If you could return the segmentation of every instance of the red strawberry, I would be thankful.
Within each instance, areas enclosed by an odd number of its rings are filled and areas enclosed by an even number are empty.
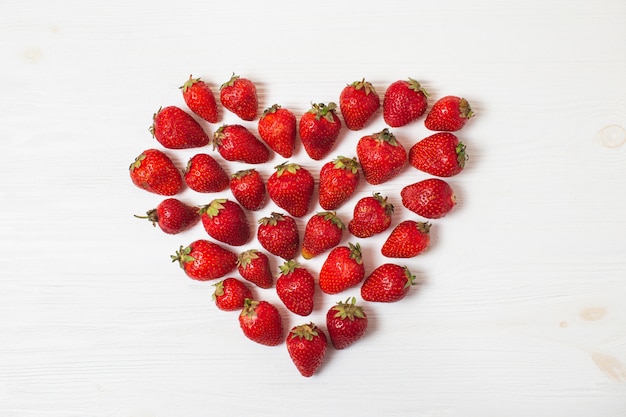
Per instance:
[[[436,178],[430,178],[405,186],[401,191],[402,204],[408,209],[421,216],[430,219],[435,219],[443,217],[455,207],[456,201],[455,193],[449,184],[443,180]]]
[[[184,179],[189,188],[197,192],[205,193],[209,193],[222,191],[228,187],[229,183],[229,177],[217,160],[207,154],[202,153],[192,156],[188,162],[184,172]]]
[[[430,230],[431,224],[427,222],[419,222],[411,220],[405,220],[397,225],[387,238],[381,248],[381,253],[385,256],[391,258],[410,258],[419,254],[428,248],[430,244]]]
[[[341,129],[341,122],[339,118],[336,114],[336,104],[331,102],[327,106],[323,103],[313,104],[310,110],[303,114],[299,123],[299,134],[303,145],[307,154],[314,160],[321,160],[329,154],[333,147]]]
[[[268,251],[272,254],[287,260],[293,259],[297,254],[300,242],[297,225],[294,219],[289,216],[273,212],[269,217],[264,217],[259,220],[259,224],[257,232],[257,238],[260,244]]]
[[[251,211],[256,211],[262,208],[266,199],[266,188],[262,178],[258,171],[254,169],[246,169],[235,172],[231,177],[230,182],[230,190],[237,201],[245,208]]]
[[[293,163],[284,163],[275,167],[275,171],[269,178],[267,184],[267,190],[270,198],[277,206],[285,210],[291,215],[295,217],[301,217],[308,213],[314,190],[314,179],[309,171],[297,164]]]
[[[355,236],[361,238],[366,238],[382,232],[388,229],[391,223],[392,215],[394,207],[391,203],[387,202],[387,197],[382,197],[380,193],[374,193],[373,196],[363,198],[358,201],[354,208],[352,220],[348,223],[348,230]]]
[[[393,302],[398,301],[404,298],[412,285],[414,285],[415,276],[413,276],[406,266],[403,267],[395,264],[387,263],[376,268],[365,280],[361,288],[361,295],[364,300],[374,302]]]
[[[161,195],[172,196],[177,194],[182,191],[183,185],[183,180],[180,172],[169,157],[161,151],[156,149],[149,149],[141,153],[129,167],[130,176],[133,183],[138,187],[150,192]]]
[[[203,119],[211,123],[217,123],[219,116],[215,97],[211,89],[207,83],[198,78],[194,78],[190,75],[189,79],[180,87],[182,91],[183,98],[189,109],[199,116]]]
[[[343,291],[360,283],[365,278],[365,273],[360,245],[349,243],[349,246],[339,246],[332,249],[322,266],[319,273],[319,285],[321,290],[327,294],[335,294]]]
[[[237,268],[240,275],[245,279],[261,288],[267,289],[272,287],[274,279],[271,270],[269,259],[263,252],[255,249],[249,249],[239,254],[237,262]]]
[[[245,299],[252,299],[252,292],[243,282],[231,277],[214,284],[215,289],[211,298],[215,301],[217,307],[221,310],[226,311],[231,311],[240,310],[244,307]]]
[[[238,203],[227,199],[214,199],[207,205],[200,209],[201,219],[204,227],[206,231],[210,236],[219,241],[234,246],[241,246],[248,242],[250,235],[250,228],[246,214]]]
[[[258,164],[267,162],[270,158],[270,151],[261,140],[260,140],[243,125],[234,124],[232,125],[223,125],[214,133],[213,140],[213,146],[225,160],[241,162],[252,164]]]
[[[351,130],[361,130],[365,125],[380,108],[380,99],[377,93],[371,83],[364,80],[354,82],[344,87],[340,95],[339,105],[342,115],[347,127]]]
[[[383,104],[383,117],[386,124],[393,128],[404,126],[416,120],[424,114],[427,108],[428,104],[427,100],[428,94],[422,87],[419,82],[411,78],[407,80],[399,80],[390,84],[384,95]]]
[[[356,298],[352,297],[343,302],[339,302],[328,310],[326,317],[326,325],[331,343],[335,349],[340,350],[345,348],[351,345],[358,340],[365,334],[368,323],[368,319],[361,306],[356,305]]]
[[[379,132],[362,137],[357,144],[356,152],[364,174],[365,179],[369,184],[376,185],[383,183],[398,175],[407,162],[407,152],[401,143],[397,141],[396,136],[386,128]]]
[[[437,131],[459,131],[474,114],[467,100],[456,96],[445,96],[435,102],[427,115],[425,121],[425,127],[430,130]]]
[[[310,259],[321,253],[338,245],[342,238],[345,226],[335,212],[318,212],[309,219],[305,227],[301,252],[302,256],[306,259]]]
[[[258,110],[258,101],[256,87],[251,80],[233,74],[230,80],[220,86],[220,100],[223,106],[243,120],[247,121],[251,121],[256,118]]]
[[[318,369],[322,364],[327,348],[327,339],[325,333],[313,323],[293,327],[287,337],[286,344],[290,357],[301,375],[305,377],[311,377]]]
[[[290,158],[293,154],[296,138],[297,128],[295,115],[287,109],[283,108],[277,104],[276,104],[265,110],[258,123],[258,129],[259,135],[269,147],[284,158]]]
[[[320,171],[319,184],[319,202],[321,207],[326,210],[335,210],[351,197],[358,185],[360,178],[359,169],[359,164],[355,158],[349,158],[340,156],[333,160],[323,165]]]
[[[152,222],[154,226],[158,225],[162,231],[168,234],[178,234],[190,228],[197,223],[200,219],[199,211],[198,207],[193,206],[189,206],[177,199],[173,198],[167,198],[157,205],[157,207],[146,212],[146,216],[134,216],[138,218],[147,219]]]
[[[179,262],[180,266],[190,278],[201,281],[205,281],[215,279],[222,277],[231,271],[236,268],[237,255],[233,252],[215,243],[201,239],[193,242],[187,247],[181,246],[175,255],[171,256],[173,262]]]
[[[298,315],[305,316],[309,315],[313,310],[314,304],[315,280],[311,273],[305,268],[292,259],[280,266],[280,273],[277,278],[276,283],[276,290],[279,298],[290,311]]]
[[[447,132],[439,132],[427,137],[416,143],[410,148],[408,156],[410,165],[424,172],[441,177],[449,177],[457,174],[463,170],[467,158],[466,147],[454,134]]]
[[[210,139],[202,127],[190,114],[175,106],[169,106],[164,108],[160,108],[153,116],[153,123],[150,127],[150,131],[160,144],[166,148],[173,149],[183,149],[200,147],[205,146],[209,143]]]
[[[276,346],[283,342],[283,331],[282,318],[277,308],[267,301],[254,301],[251,299],[246,299],[242,310],[239,316],[240,327],[246,337],[253,341],[266,346]]]

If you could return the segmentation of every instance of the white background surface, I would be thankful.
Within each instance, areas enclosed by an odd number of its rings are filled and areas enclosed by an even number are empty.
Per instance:
[[[626,144],[626,3],[620,0],[502,2],[485,0],[424,2],[244,3],[219,1],[190,3],[42,1],[3,1],[0,5],[0,215],[0,415],[11,417],[130,417],[354,414],[364,416],[626,416]],[[432,250],[406,263],[424,282],[403,301],[390,305],[366,304],[371,329],[363,340],[343,352],[330,349],[324,365],[312,379],[299,376],[283,345],[269,349],[246,340],[238,328],[237,314],[220,312],[211,302],[212,284],[192,282],[168,258],[176,249],[206,235],[201,226],[178,236],[169,236],[132,217],[158,205],[160,198],[133,187],[126,168],[141,151],[158,145],[147,131],[153,114],[161,105],[184,105],[178,88],[191,73],[208,81],[215,89],[234,72],[257,82],[262,110],[277,101],[300,115],[314,102],[336,101],[344,84],[366,77],[383,94],[388,83],[411,76],[421,81],[434,98],[449,94],[467,97],[477,115],[459,134],[471,154],[465,172],[449,181],[457,190],[459,205],[452,214],[434,223]],[[399,188],[426,176],[408,167],[396,180],[376,188],[396,205],[394,224],[412,215],[400,205]],[[318,306],[310,318],[293,317],[283,309],[286,327],[310,320],[323,324],[324,311],[339,299],[358,294],[358,288],[336,297],[317,297]],[[427,134],[421,121],[393,132],[408,147]],[[361,240],[369,272],[382,260],[377,250],[383,237]],[[345,131],[333,154],[352,154],[360,134]],[[216,197],[185,191],[180,199],[202,205]],[[316,173],[318,168],[299,146],[293,159]],[[266,178],[282,159],[276,156],[260,169]],[[380,114],[362,133],[378,132],[384,125]],[[181,168],[194,151],[178,151],[173,156]],[[374,191],[363,183],[352,202]],[[276,300],[273,290],[256,290],[260,298]],[[275,209],[270,203],[250,221]],[[321,260],[305,262],[316,273]],[[349,221],[350,204],[338,212]],[[608,125],[618,125],[607,134],[598,134]],[[225,113],[224,123],[237,120]],[[204,125],[211,134],[218,125]]]

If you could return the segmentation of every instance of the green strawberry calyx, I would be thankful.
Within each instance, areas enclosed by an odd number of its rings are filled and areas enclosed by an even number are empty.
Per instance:
[[[160,107],[153,115],[153,122],[151,126],[149,127],[149,131],[154,138],[155,136],[155,122],[158,114],[162,111],[162,107]]]
[[[297,269],[302,267],[298,262],[292,259],[293,260],[284,261],[286,262],[282,265],[278,267],[282,275],[288,275],[292,273]]]
[[[404,287],[405,289],[410,287],[411,286],[416,284],[416,281],[415,283],[416,276],[411,273],[407,266],[403,266],[402,268],[404,271],[407,281]]]
[[[212,295],[212,299],[215,300],[216,300],[217,297],[224,295],[224,288],[223,281],[221,281],[212,285],[216,288],[215,289]]]
[[[231,175],[231,178],[241,179],[249,175],[255,171],[254,167],[249,169],[243,169],[236,172]]]
[[[283,176],[282,175],[286,172],[287,172],[291,174],[296,174],[299,169],[301,169],[301,166],[295,163],[291,163],[285,162],[283,163],[278,165],[273,168],[275,168],[277,177]]]
[[[429,93],[423,88],[419,82],[412,78],[408,78],[408,81],[407,81],[409,89],[419,93],[420,91],[425,97],[429,97]]]
[[[200,78],[193,78],[193,77],[190,73],[189,79],[181,86],[178,88],[181,89],[184,93],[196,83],[200,81]]]
[[[340,229],[344,229],[345,227],[344,223],[341,220],[336,214],[336,212],[332,212],[328,211],[329,212],[318,212],[317,215],[321,216],[324,220],[329,222]]]
[[[172,262],[174,262],[178,261],[181,268],[185,268],[184,267],[186,263],[195,261],[195,258],[190,255],[191,251],[191,247],[189,246],[185,247],[181,246],[180,247],[178,251],[176,251],[175,255],[171,255]]]
[[[315,119],[319,120],[323,118],[329,122],[334,123],[335,121],[334,116],[336,109],[336,103],[330,101],[327,105],[323,103],[313,103],[311,109],[307,112],[315,114]]]
[[[219,89],[221,90],[227,87],[233,86],[236,80],[240,78],[240,76],[239,75],[235,75],[234,71],[230,79],[226,82],[221,85]]]
[[[366,95],[368,95],[371,93],[376,93],[376,92],[373,86],[370,82],[365,81],[364,77],[361,81],[356,81],[350,84],[351,87],[354,87],[355,90],[359,90],[363,89]]]
[[[471,108],[470,104],[469,103],[465,98],[461,98],[459,101],[459,117],[467,119],[469,119],[475,116],[475,114]]]
[[[244,299],[244,305],[242,310],[240,314],[243,316],[251,317],[255,317],[257,315],[256,310],[259,304],[259,301],[256,301],[249,298]]]
[[[465,164],[465,162],[468,158],[468,156],[466,152],[466,145],[461,142],[459,142],[456,147],[455,149],[457,156],[457,161],[460,167],[463,168]]]
[[[357,264],[362,264],[362,254],[360,244],[357,242],[356,244],[348,243],[348,246],[350,250],[350,254],[349,257],[354,260]]]
[[[130,164],[129,169],[131,171],[133,171],[141,166],[142,161],[147,157],[145,153],[143,153],[141,154],[135,158],[134,162]]]
[[[228,199],[214,199],[208,204],[202,207],[201,207],[199,211],[201,215],[207,215],[210,219],[216,216],[225,208],[224,203],[226,203]]]
[[[319,335],[316,325],[311,322],[310,323],[296,326],[290,332],[292,340],[294,338],[304,339],[310,342],[315,337]]]
[[[430,232],[431,224],[432,223],[426,222],[416,222],[416,226],[419,232],[423,234],[427,234]]]
[[[149,220],[155,227],[158,221],[157,209],[152,209],[148,211],[147,211],[145,216],[134,215],[134,217],[141,219],[145,219]]]
[[[335,169],[345,169],[350,171],[354,174],[358,173],[358,168],[360,165],[356,158],[357,157],[350,158],[340,155],[333,161]]]
[[[271,114],[272,113],[276,113],[277,110],[281,108],[281,106],[277,104],[273,104],[273,105],[264,110],[263,115]]]
[[[241,266],[243,268],[247,267],[253,260],[259,258],[258,254],[258,250],[254,249],[249,249],[249,250],[242,252],[238,257],[237,262],[237,266]]]
[[[393,204],[387,201],[387,196],[383,197],[380,193],[376,192],[372,195],[381,205],[385,211],[386,215],[390,215],[394,212],[394,208]]]
[[[212,140],[213,150],[219,149],[223,140],[225,136],[225,129],[229,126],[226,124],[224,124],[221,126],[214,132]]]
[[[276,226],[277,223],[284,220],[284,216],[280,213],[272,212],[269,216],[261,218],[258,222],[261,225],[268,226]]]
[[[340,301],[332,308],[336,312],[334,316],[335,318],[346,319],[353,321],[357,319],[362,319],[366,317],[361,306],[356,305],[356,297],[350,297],[344,302]]]
[[[394,146],[398,146],[398,143],[395,136],[392,132],[390,132],[388,128],[384,128],[383,130],[379,132],[372,135],[374,139],[375,140],[381,143],[387,143],[390,145]]]

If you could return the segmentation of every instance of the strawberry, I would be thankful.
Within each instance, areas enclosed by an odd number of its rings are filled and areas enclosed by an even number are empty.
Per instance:
[[[411,211],[423,217],[430,219],[435,219],[443,217],[455,207],[456,201],[455,193],[449,184],[443,180],[436,178],[430,178],[405,186],[401,191],[402,204]]]
[[[345,226],[335,212],[318,212],[309,219],[305,227],[301,252],[302,256],[306,259],[310,259],[321,253],[338,245],[342,238]]]
[[[177,194],[182,191],[183,185],[183,180],[181,174],[167,154],[157,149],[148,149],[141,153],[129,167],[130,176],[133,183],[138,187],[150,192],[161,195],[172,196]]]
[[[182,91],[183,98],[190,110],[203,119],[211,123],[217,123],[219,116],[215,97],[211,89],[207,83],[198,78],[193,78],[191,74],[189,78],[180,88]]]
[[[343,302],[339,302],[328,310],[326,317],[326,326],[331,343],[335,349],[339,350],[344,349],[358,340],[365,334],[368,323],[368,319],[361,306],[356,305],[356,298],[352,297]]]
[[[424,122],[427,129],[434,131],[458,131],[465,125],[467,121],[475,115],[466,99],[455,96],[445,96],[436,101],[428,113]]]
[[[427,222],[419,222],[411,220],[405,220],[397,225],[392,231],[383,244],[381,248],[381,252],[385,257],[394,258],[410,258],[419,254],[428,248],[430,244],[430,230],[431,224]]]
[[[380,193],[374,193],[373,196],[365,197],[359,200],[354,207],[352,220],[348,224],[348,229],[350,233],[359,238],[366,238],[385,231],[390,226],[394,207],[391,203],[387,202],[387,197],[383,197]]]
[[[155,228],[157,224],[162,231],[168,234],[178,234],[190,228],[197,223],[200,219],[198,207],[190,206],[175,198],[167,198],[157,205],[155,209],[152,209],[146,212],[146,216],[139,216],[135,215],[135,217],[150,220]]]
[[[389,263],[379,265],[365,280],[361,288],[361,295],[364,300],[374,302],[393,302],[398,301],[404,298],[412,285],[414,285],[415,276],[411,274],[407,267]]]
[[[319,202],[321,207],[326,210],[335,210],[345,203],[352,195],[357,188],[360,178],[359,169],[359,164],[355,158],[349,158],[340,156],[332,161],[325,163],[320,170],[319,181]]]
[[[347,127],[352,131],[361,130],[377,111],[380,107],[380,99],[372,84],[363,79],[360,81],[356,81],[346,86],[341,92],[339,102],[340,110]]]
[[[259,222],[257,233],[257,238],[260,244],[268,251],[272,254],[287,260],[293,259],[296,255],[298,250],[300,241],[296,221],[291,217],[286,215],[273,212],[270,216],[261,218]]]
[[[181,246],[175,255],[171,256],[172,262],[178,262],[180,266],[190,278],[201,281],[205,281],[220,278],[236,268],[237,256],[234,252],[224,248],[218,244],[205,240],[201,239],[193,242],[187,247]]]
[[[247,121],[251,121],[256,118],[258,110],[258,100],[256,87],[252,81],[248,79],[239,77],[238,75],[233,74],[229,81],[220,86],[220,100],[223,106],[243,120]]]
[[[276,280],[276,290],[278,296],[288,310],[298,315],[305,316],[309,315],[313,310],[314,304],[315,280],[312,274],[305,268],[292,259],[280,266],[280,272]]]
[[[251,340],[260,344],[268,346],[276,346],[283,342],[283,331],[282,318],[277,308],[272,304],[266,301],[257,301],[250,299],[246,299],[242,310],[239,316],[239,324],[245,336]]]
[[[314,179],[310,172],[298,164],[286,162],[275,167],[275,171],[269,178],[267,184],[267,189],[270,199],[279,207],[285,210],[291,215],[295,217],[301,217],[308,213],[314,190]]]
[[[149,130],[159,143],[166,148],[173,149],[180,149],[195,148],[205,146],[209,143],[210,138],[199,123],[188,113],[176,106],[169,106],[164,108],[160,108],[153,116],[153,122]]]
[[[427,100],[428,94],[420,84],[419,82],[411,78],[407,80],[398,80],[389,85],[385,93],[383,101],[383,116],[385,123],[391,127],[395,128],[404,126],[416,120],[424,114],[427,108],[428,104]]]
[[[252,164],[258,164],[267,162],[270,158],[270,152],[263,142],[259,139],[244,126],[239,124],[227,125],[225,124],[216,130],[213,136],[213,148],[217,150],[224,159],[228,161],[234,161]]]
[[[319,284],[321,291],[327,294],[335,294],[343,291],[360,283],[365,278],[365,271],[362,259],[361,249],[359,243],[353,244],[349,242],[348,246],[339,246],[332,249],[322,266],[319,273]]]
[[[183,173],[184,179],[188,187],[196,192],[209,193],[222,191],[228,187],[229,183],[229,177],[219,162],[209,155],[204,153],[194,155],[190,158]]]
[[[235,199],[246,209],[252,211],[256,211],[262,208],[266,200],[266,188],[262,178],[258,171],[254,169],[247,169],[238,171],[231,175],[230,182],[230,189]]]
[[[265,110],[258,122],[258,131],[259,135],[269,147],[284,158],[290,158],[293,154],[295,146],[297,127],[295,115],[290,110],[283,108],[277,104],[274,105]]]
[[[449,177],[457,174],[463,170],[467,158],[466,147],[454,134],[447,132],[438,132],[421,140],[413,145],[409,150],[408,156],[409,164],[418,169],[429,174],[441,177]]]
[[[249,249],[239,254],[237,261],[237,268],[239,273],[243,278],[261,288],[267,289],[272,287],[274,279],[271,270],[268,256],[259,250],[253,249]]]
[[[396,136],[386,128],[379,132],[369,135],[363,136],[357,144],[356,152],[364,174],[365,179],[369,184],[376,185],[382,184],[398,175],[407,162],[407,152],[401,143],[397,141]]]
[[[299,122],[299,134],[304,148],[309,157],[315,160],[321,160],[329,154],[333,147],[340,132],[342,126],[339,118],[336,114],[336,104],[331,102],[326,105],[324,103],[312,104],[312,108],[302,115]]]
[[[250,228],[247,217],[241,206],[236,202],[226,199],[214,199],[209,204],[204,206],[200,209],[201,219],[206,232],[213,238],[221,242],[234,246],[241,246],[248,242],[250,235]]]
[[[327,348],[327,338],[323,330],[312,323],[293,327],[287,337],[286,344],[289,355],[301,375],[305,377],[311,377],[318,369],[322,364]]]
[[[252,299],[252,293],[246,284],[234,278],[231,277],[214,284],[215,289],[212,295],[212,299],[215,301],[216,305],[220,310],[229,311],[241,310],[244,307],[245,299]]]

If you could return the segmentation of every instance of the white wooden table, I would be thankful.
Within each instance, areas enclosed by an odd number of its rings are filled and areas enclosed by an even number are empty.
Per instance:
[[[279,1],[271,5],[220,1],[177,3],[5,0],[0,5],[0,264],[0,415],[10,417],[146,417],[275,415],[452,416],[618,417],[626,415],[626,5],[621,0],[545,1],[340,2],[319,4]],[[156,206],[161,199],[132,186],[126,167],[144,149],[158,146],[147,130],[154,112],[162,105],[184,105],[178,88],[192,72],[216,88],[234,72],[257,82],[262,109],[277,102],[301,115],[314,102],[336,101],[344,84],[366,77],[381,93],[394,80],[415,77],[437,98],[450,93],[468,98],[477,115],[459,134],[471,155],[465,171],[449,181],[457,190],[459,205],[449,216],[434,222],[432,250],[405,262],[424,282],[403,301],[390,305],[366,304],[371,323],[366,338],[343,352],[330,349],[324,365],[312,379],[299,376],[283,345],[269,349],[246,340],[238,327],[237,314],[220,312],[211,301],[212,284],[191,281],[169,258],[179,246],[207,236],[201,226],[171,237],[132,217]],[[426,176],[408,167],[395,180],[374,188],[362,183],[354,199],[379,191],[395,203],[394,224],[412,216],[400,203],[399,188]],[[335,297],[317,295],[315,312],[305,319],[284,313],[286,327],[310,320],[322,325],[325,312],[335,301],[359,294],[357,288]],[[357,138],[385,127],[380,115],[362,132],[345,133],[332,155],[353,154]],[[428,134],[421,122],[393,131],[407,148]],[[361,240],[369,270],[384,260],[377,250],[384,236]],[[214,196],[185,191],[179,198],[195,204],[207,204]],[[318,167],[299,146],[293,160],[317,173]],[[176,163],[182,166],[197,150],[174,152]],[[282,159],[276,156],[259,170],[267,177]],[[258,297],[276,301],[274,290],[257,290]],[[276,208],[270,203],[259,213],[249,214],[252,221]],[[301,262],[318,272],[322,259]],[[350,219],[350,204],[337,212],[346,220]],[[222,122],[234,123],[237,119],[226,113]],[[227,170],[233,173],[242,164],[229,164]],[[211,134],[219,125],[205,125]]]

